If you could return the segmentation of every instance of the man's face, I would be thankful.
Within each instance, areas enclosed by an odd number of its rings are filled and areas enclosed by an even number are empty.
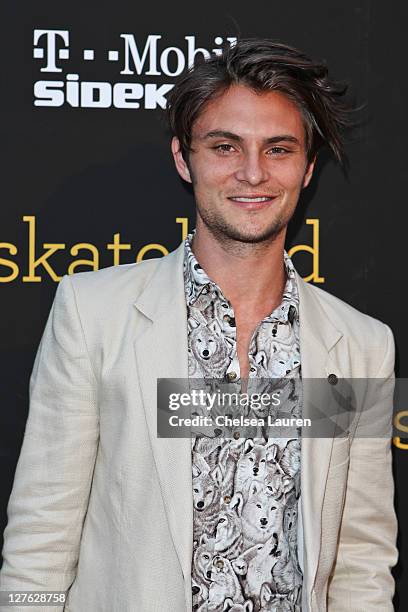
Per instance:
[[[284,231],[293,214],[302,188],[309,184],[315,163],[307,164],[305,144],[305,131],[300,112],[295,104],[280,92],[255,93],[246,86],[234,85],[222,95],[209,102],[193,126],[189,168],[182,157],[177,137],[173,138],[172,149],[177,169],[182,178],[192,183],[197,207],[197,226],[202,222],[210,232],[222,239],[227,238],[246,243],[254,243],[272,239]]]

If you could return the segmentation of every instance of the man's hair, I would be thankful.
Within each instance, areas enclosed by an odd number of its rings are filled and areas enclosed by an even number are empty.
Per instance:
[[[267,39],[248,38],[240,39],[234,46],[224,45],[221,56],[212,55],[207,59],[200,57],[178,80],[168,96],[167,117],[171,131],[179,140],[184,160],[188,163],[191,146],[193,124],[203,111],[207,103],[225,92],[232,85],[244,85],[259,93],[273,91],[279,91],[296,104],[302,115],[305,129],[307,160],[312,161],[321,147],[326,144],[338,162],[343,165],[345,158],[343,133],[345,129],[352,126],[350,115],[354,110],[343,100],[349,85],[329,78],[327,64],[322,61],[315,61],[297,49],[282,43]]]

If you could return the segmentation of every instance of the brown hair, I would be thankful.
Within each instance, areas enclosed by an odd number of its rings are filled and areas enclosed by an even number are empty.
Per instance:
[[[297,49],[282,43],[267,39],[248,38],[241,39],[233,46],[225,45],[220,56],[214,55],[207,59],[201,58],[180,77],[168,95],[167,116],[171,131],[179,140],[184,159],[188,164],[188,155],[191,150],[192,127],[207,103],[236,83],[245,85],[257,92],[277,90],[296,103],[302,114],[306,133],[306,148],[308,161],[312,161],[318,151],[323,145],[327,145],[338,162],[343,164],[345,159],[343,132],[345,128],[353,126],[349,116],[355,110],[343,100],[348,88],[347,84],[329,78],[327,64],[322,61],[315,61]]]

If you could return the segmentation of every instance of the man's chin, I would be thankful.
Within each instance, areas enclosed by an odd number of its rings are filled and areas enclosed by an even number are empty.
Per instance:
[[[223,226],[219,225],[216,227],[210,228],[217,237],[226,240],[231,240],[246,244],[258,244],[264,242],[270,242],[277,238],[277,236],[281,233],[285,226],[284,224],[279,223],[269,227],[256,229],[253,228],[249,229],[228,225]]]
[[[197,215],[210,232],[219,240],[225,242],[230,242],[232,241],[243,244],[259,244],[265,242],[272,242],[282,233],[290,220],[290,215],[281,216],[277,214],[271,219],[258,217],[257,219],[239,215],[235,215],[231,218],[226,218],[204,209],[197,207]]]

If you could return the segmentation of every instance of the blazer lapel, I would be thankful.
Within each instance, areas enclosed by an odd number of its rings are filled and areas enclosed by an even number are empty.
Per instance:
[[[175,251],[160,260],[150,281],[135,303],[136,308],[143,314],[134,346],[140,388],[155,461],[162,491],[171,533],[185,579],[187,606],[191,607],[191,569],[193,534],[193,510],[192,487],[191,438],[157,438],[157,378],[188,378],[187,316],[184,293],[183,264],[184,247],[183,242]]]
[[[312,417],[313,393],[313,385],[309,384],[307,379],[327,379],[328,374],[336,374],[339,378],[343,375],[330,352],[342,336],[341,332],[335,328],[328,318],[320,302],[316,289],[297,275],[299,291],[300,344],[302,375],[304,381],[303,414],[304,418]],[[324,437],[320,438],[304,437],[302,441],[301,454],[301,490],[304,545],[305,586],[309,597],[314,584],[318,565],[322,537],[321,528],[321,515],[333,441],[333,437]]]

